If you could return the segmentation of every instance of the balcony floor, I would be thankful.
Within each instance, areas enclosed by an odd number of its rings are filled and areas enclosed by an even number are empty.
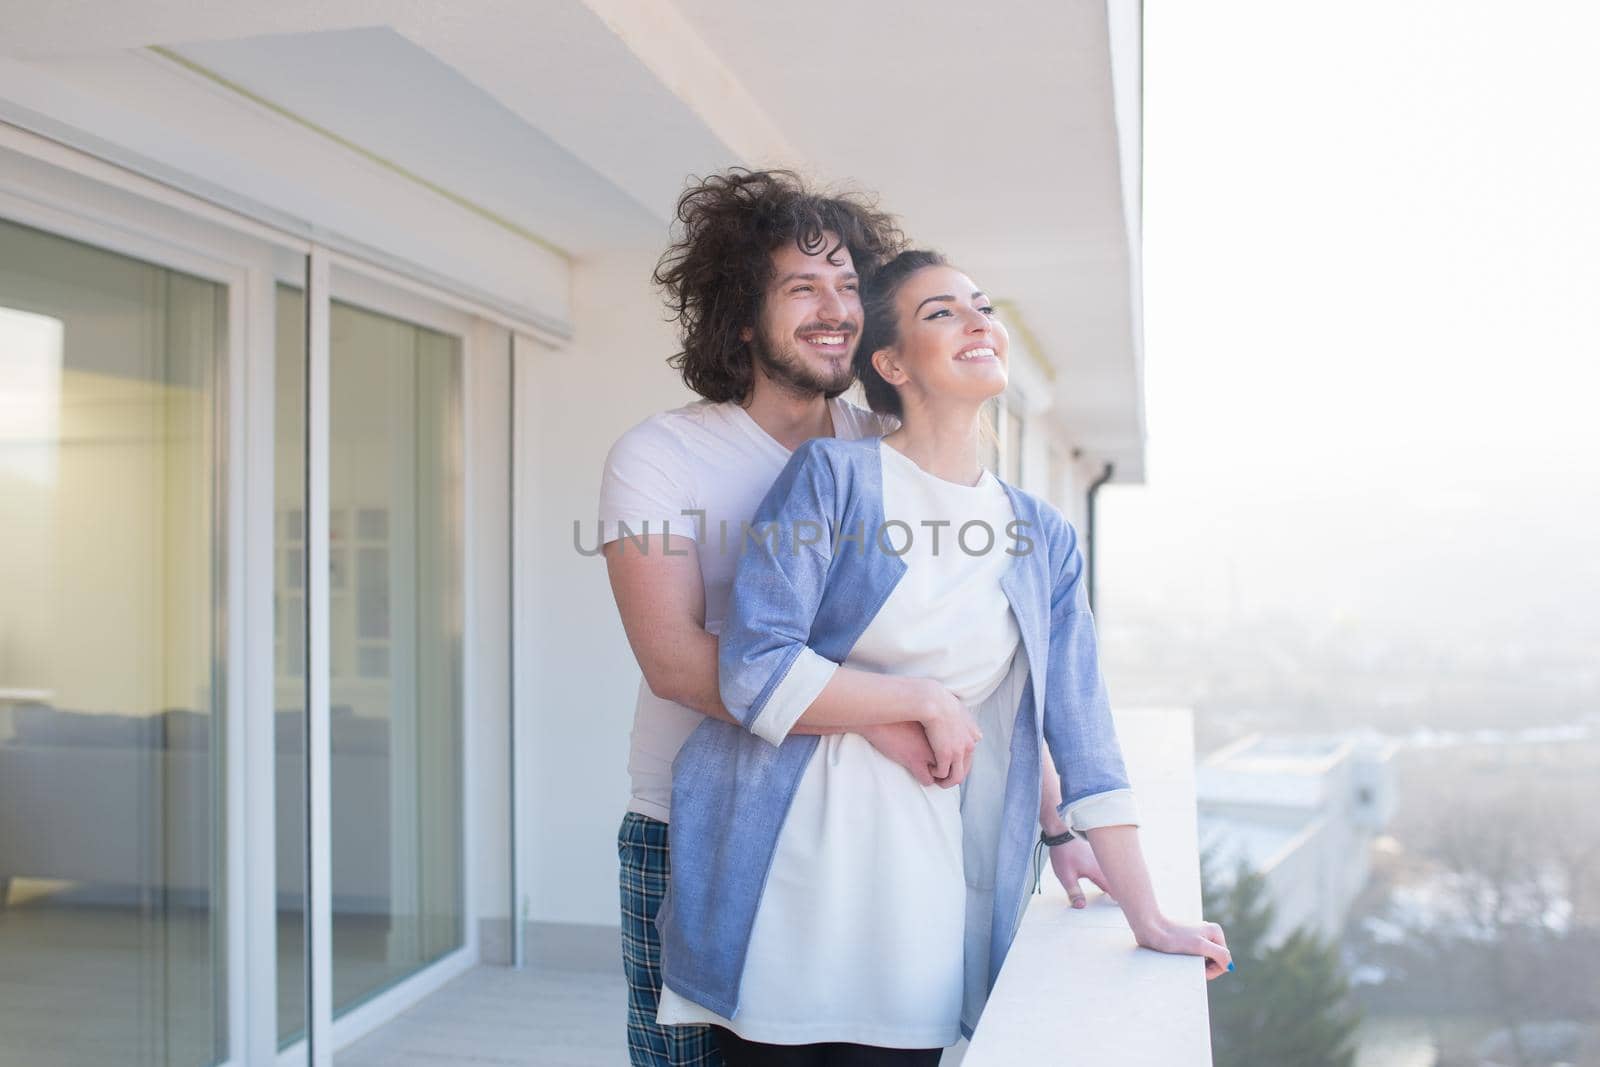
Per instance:
[[[336,1067],[404,1067],[410,1065],[442,1067],[496,1067],[500,1065],[538,1065],[542,1067],[614,1067],[628,1063],[625,1035],[626,991],[619,963],[615,971],[517,970],[495,966],[478,966],[334,1057]]]
[[[405,1067],[410,1064],[437,1067],[615,1067],[628,1063],[625,1035],[626,990],[619,966],[617,971],[544,970],[478,966],[417,1005],[335,1056],[335,1067]],[[967,1044],[962,1040],[942,1058],[942,1067],[958,1067]]]

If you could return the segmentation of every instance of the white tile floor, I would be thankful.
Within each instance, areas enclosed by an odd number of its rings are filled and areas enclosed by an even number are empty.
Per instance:
[[[336,1067],[489,1067],[493,1065],[538,1065],[542,1067],[617,1067],[628,1064],[625,1037],[626,991],[621,971],[557,971],[484,966],[473,969],[334,1058]]]
[[[476,968],[335,1057],[335,1067],[516,1067],[626,1067],[628,1060],[625,1039],[626,990],[620,971],[521,971],[489,966]],[[945,1054],[941,1067],[958,1066],[967,1047],[964,1040]]]

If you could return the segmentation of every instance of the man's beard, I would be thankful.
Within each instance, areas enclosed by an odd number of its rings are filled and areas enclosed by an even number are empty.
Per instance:
[[[802,396],[842,394],[852,383],[854,376],[851,358],[841,358],[836,374],[816,371],[801,357],[795,346],[800,343],[791,339],[781,344],[769,344],[768,339],[758,331],[751,343],[752,353],[757,363],[770,379],[781,388]],[[857,335],[858,330],[849,329],[842,331],[852,338]]]

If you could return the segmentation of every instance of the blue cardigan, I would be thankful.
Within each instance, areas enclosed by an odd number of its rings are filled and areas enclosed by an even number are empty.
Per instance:
[[[884,525],[880,438],[814,438],[796,450],[758,509],[738,567],[728,619],[718,638],[722,702],[743,727],[708,718],[695,729],[675,760],[670,832],[671,878],[657,921],[661,933],[664,983],[682,996],[726,1018],[735,1018],[749,938],[783,821],[819,738],[787,732],[856,643],[907,568],[892,547],[905,538]],[[1003,482],[1017,520],[997,535],[994,550],[1013,555],[1001,583],[1019,626],[1029,674],[1016,715],[997,851],[988,974],[991,988],[1017,929],[1037,824],[1041,742],[1046,740],[1061,781],[1061,814],[1075,830],[1134,820],[1129,786],[1101,675],[1076,531],[1053,505]],[[1116,815],[1098,821],[1074,817],[1097,797]]]

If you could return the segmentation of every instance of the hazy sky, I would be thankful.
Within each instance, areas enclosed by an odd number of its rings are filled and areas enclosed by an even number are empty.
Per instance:
[[[1103,515],[1103,615],[1185,610],[1204,617],[1219,603],[1402,631],[1477,632],[1496,626],[1593,636],[1600,659],[1600,199],[1600,5],[1580,3],[1191,3],[1151,0],[1145,4],[1145,312],[1149,441],[1147,486],[1107,490]]]

